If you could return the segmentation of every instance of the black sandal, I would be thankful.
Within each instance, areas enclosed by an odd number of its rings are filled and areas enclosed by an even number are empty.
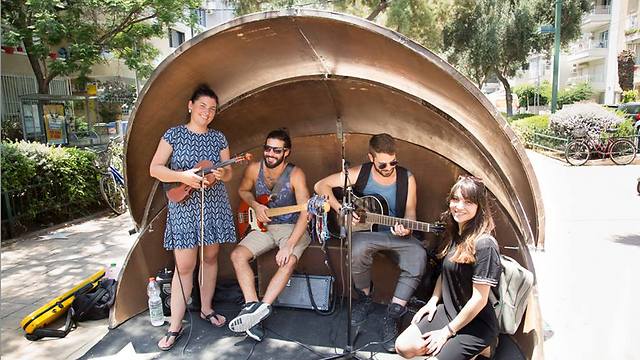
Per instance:
[[[218,327],[218,328],[223,327],[226,323],[226,319],[223,314],[219,314],[214,310],[212,310],[212,312],[210,314],[206,315],[205,314],[201,312],[201,317],[212,325]],[[219,325],[217,325],[211,322],[211,318],[215,317],[216,320],[219,320],[218,315],[220,315],[223,319],[222,323]]]
[[[181,328],[179,331],[175,332],[171,331],[167,331],[165,336],[166,342],[172,337],[174,337],[174,341],[169,345],[164,347],[161,347],[158,343],[158,347],[163,351],[166,351],[171,350],[178,341],[182,335],[183,333],[184,328]]]

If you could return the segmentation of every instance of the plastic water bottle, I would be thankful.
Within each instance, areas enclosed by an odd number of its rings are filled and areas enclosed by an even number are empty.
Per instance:
[[[105,274],[105,278],[110,279],[117,280],[118,272],[117,266],[116,263],[111,263],[107,269],[106,270]]]
[[[150,277],[147,289],[149,300],[148,299],[150,321],[151,321],[152,326],[160,326],[164,324],[164,317],[161,298],[160,297],[160,290],[156,281],[154,277]]]

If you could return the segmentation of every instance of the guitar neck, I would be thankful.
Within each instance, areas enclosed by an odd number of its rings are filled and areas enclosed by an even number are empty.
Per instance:
[[[300,204],[298,205],[294,205],[282,207],[274,208],[270,208],[266,210],[266,214],[269,218],[270,217],[278,216],[297,212],[299,212],[307,209],[307,204]]]
[[[238,159],[234,158],[231,159],[219,162],[210,167],[209,167],[202,169],[204,175],[208,174],[217,169],[233,164],[239,161]]]
[[[402,224],[405,228],[418,231],[427,232],[432,232],[433,225],[429,223],[413,220],[408,219],[389,216],[367,212],[365,222],[369,224],[377,224],[392,227],[396,224]]]

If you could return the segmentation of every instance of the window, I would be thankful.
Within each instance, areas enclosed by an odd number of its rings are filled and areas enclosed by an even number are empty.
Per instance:
[[[197,24],[201,26],[206,28],[207,24],[206,12],[204,9],[200,8],[193,10],[197,18]]]
[[[175,48],[177,47],[185,41],[185,34],[182,32],[173,29],[169,29],[169,44],[171,48]]]

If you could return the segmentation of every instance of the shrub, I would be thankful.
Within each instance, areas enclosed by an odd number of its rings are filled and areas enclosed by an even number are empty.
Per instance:
[[[613,136],[619,137],[623,137],[634,136],[635,134],[634,121],[631,119],[625,118],[618,126],[616,132]]]
[[[531,105],[532,106],[536,104],[543,106],[548,104],[550,101],[550,90],[547,95],[546,87],[550,89],[551,85],[546,81],[541,84],[541,87],[531,84],[524,84],[513,87],[513,92],[518,96],[520,107]]]
[[[590,136],[595,138],[599,137],[607,128],[616,127],[625,120],[618,116],[613,112],[607,110],[598,104],[588,103],[566,107],[550,116],[550,128],[553,133],[560,137],[570,138],[576,134],[576,130],[585,132]]]
[[[521,114],[516,114],[510,117],[509,120],[510,122],[530,117],[536,116],[535,114],[529,113],[519,113]]]
[[[564,105],[573,104],[577,102],[588,100],[592,96],[593,92],[591,86],[588,82],[584,82],[586,83],[577,84],[571,87],[566,88],[559,91],[557,103],[559,108],[562,108]]]
[[[622,93],[622,97],[621,102],[624,103],[633,102],[638,100],[639,98],[639,94],[637,90],[627,90]]]
[[[98,208],[100,202],[99,183],[99,173],[94,164],[95,154],[90,151],[73,148],[65,148],[48,146],[43,144],[21,141],[19,142],[2,142],[0,147],[1,155],[2,179],[2,191],[8,191],[15,195],[19,205],[12,210],[18,213],[20,223],[25,227],[52,222],[58,222],[82,215]],[[19,201],[20,197],[27,201]],[[37,186],[29,188],[32,184]]]
[[[511,125],[516,134],[521,138],[524,143],[528,143],[532,142],[533,138],[533,133],[540,133],[549,134],[549,119],[548,115],[535,115],[537,116],[532,116],[513,121]]]

